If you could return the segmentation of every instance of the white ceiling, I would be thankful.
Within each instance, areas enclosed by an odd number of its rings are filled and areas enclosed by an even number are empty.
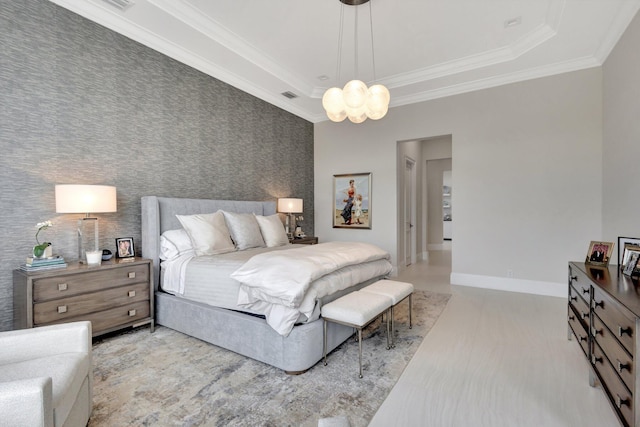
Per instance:
[[[374,0],[362,6],[344,6],[337,0],[50,0],[57,4],[281,108],[315,123],[326,119],[321,103],[322,94],[330,86],[342,86],[355,75],[354,26],[356,8],[359,16],[358,78],[370,84],[374,79],[371,52],[370,8],[372,12],[376,82],[385,84],[391,91],[391,107],[409,104],[489,87],[601,65],[640,7],[640,0]],[[338,77],[338,39],[341,8],[345,8],[341,66]],[[122,12],[107,1],[134,3]],[[299,96],[289,100],[281,94],[288,91]]]

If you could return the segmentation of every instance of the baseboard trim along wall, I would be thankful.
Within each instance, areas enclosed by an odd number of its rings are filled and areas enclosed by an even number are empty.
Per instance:
[[[497,290],[513,292],[525,293],[548,296],[567,298],[567,285],[559,283],[547,282],[509,278],[476,275],[460,273],[451,273],[449,282],[453,285],[457,285]]]

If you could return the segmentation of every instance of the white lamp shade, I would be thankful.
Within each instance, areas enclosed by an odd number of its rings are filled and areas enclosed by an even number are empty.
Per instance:
[[[287,213],[303,213],[303,199],[295,198],[278,198],[277,208],[278,212]]]
[[[117,212],[116,187],[112,186],[92,185],[55,185],[56,213],[96,213]]]

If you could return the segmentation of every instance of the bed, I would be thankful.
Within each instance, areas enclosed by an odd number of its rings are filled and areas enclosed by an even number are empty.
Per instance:
[[[390,262],[387,270],[378,269],[373,277],[348,271],[346,275],[359,283],[350,283],[344,288],[318,298],[317,306],[299,319],[289,331],[276,330],[262,314],[260,305],[246,305],[242,308],[223,304],[218,307],[198,296],[187,298],[182,294],[161,289],[160,282],[166,271],[160,271],[161,255],[165,242],[161,243],[161,235],[170,230],[178,230],[183,228],[178,216],[205,214],[221,211],[239,214],[252,214],[265,217],[274,215],[276,211],[276,202],[193,199],[147,196],[142,198],[142,256],[153,260],[156,323],[276,367],[292,374],[302,373],[321,360],[323,352],[323,322],[318,315],[320,303],[327,303],[345,294],[363,287],[387,275],[391,268]],[[327,342],[330,352],[353,334],[353,329],[342,325],[330,323]],[[286,245],[278,250],[304,252],[305,245]],[[225,256],[233,259],[251,254],[251,250],[246,250],[246,254],[233,253]],[[194,269],[205,257],[195,257],[191,261]],[[358,269],[357,265],[348,268]]]

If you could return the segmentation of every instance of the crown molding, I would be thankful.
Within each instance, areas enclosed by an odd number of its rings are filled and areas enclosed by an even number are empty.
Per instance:
[[[148,3],[176,18],[216,43],[224,47],[235,54],[273,76],[283,81],[300,93],[307,94],[311,93],[314,88],[310,85],[305,83],[303,79],[281,66],[272,58],[264,54],[239,36],[226,28],[219,22],[214,20],[188,2],[177,2],[173,0],[147,0]]]
[[[610,29],[606,32],[607,37],[603,39],[599,47],[596,51],[594,55],[603,65],[608,56],[613,50],[620,39],[640,9],[640,3],[636,2],[624,2],[620,7],[617,15],[610,25]]]

